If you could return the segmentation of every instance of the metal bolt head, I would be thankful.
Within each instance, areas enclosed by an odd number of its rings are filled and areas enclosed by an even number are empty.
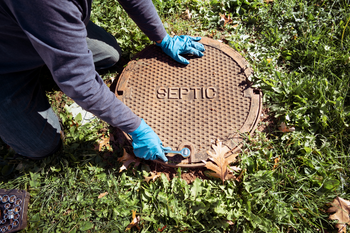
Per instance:
[[[13,227],[14,228],[18,226],[19,225],[19,221],[18,220],[14,220],[16,221],[12,221],[14,222],[11,224]]]
[[[2,203],[7,203],[9,198],[9,196],[8,195],[4,195],[3,197],[2,195],[2,201],[1,199]]]
[[[17,206],[21,204],[22,203],[22,199],[18,198],[17,198],[15,202],[16,207]]]
[[[9,198],[9,202],[12,203],[14,203],[16,199],[16,196],[15,195],[11,195]]]
[[[15,206],[13,210],[15,214],[20,212],[21,211],[21,207],[19,206]]]

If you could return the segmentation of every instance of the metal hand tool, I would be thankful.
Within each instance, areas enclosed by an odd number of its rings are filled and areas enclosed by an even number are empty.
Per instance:
[[[174,156],[176,154],[180,154],[181,155],[185,158],[189,157],[191,153],[190,149],[185,147],[186,148],[181,149],[183,150],[177,151],[171,150],[170,148],[166,148],[164,149],[164,153],[169,154],[174,154],[174,155],[170,156],[172,155],[167,155],[171,157]]]

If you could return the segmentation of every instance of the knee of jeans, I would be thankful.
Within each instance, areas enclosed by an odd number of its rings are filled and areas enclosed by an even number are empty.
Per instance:
[[[109,50],[107,54],[106,52],[104,56],[103,57],[103,59],[100,55],[99,59],[94,59],[95,61],[94,60],[96,70],[106,69],[111,67],[115,65],[119,60],[120,58],[120,54],[115,50]]]
[[[120,59],[120,54],[117,50],[113,50],[110,54],[110,56],[108,60],[111,65],[112,63],[112,66],[117,63]]]
[[[14,149],[17,153],[23,156],[32,158],[34,159],[39,158],[43,158],[53,154],[54,153],[60,148],[62,144],[60,136],[60,134],[56,134],[55,138],[53,139],[49,142],[38,141],[35,145],[30,147],[17,149],[17,151],[15,147]]]
[[[106,43],[106,42],[95,39],[90,38],[86,38],[88,46],[88,47],[91,51],[93,55],[93,59],[95,64],[95,67],[97,70],[101,69],[105,69],[110,67],[116,64],[119,60],[121,56],[121,50],[117,42],[111,43]]]

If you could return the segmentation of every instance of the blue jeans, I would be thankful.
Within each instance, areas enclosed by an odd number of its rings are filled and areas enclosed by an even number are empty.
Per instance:
[[[0,136],[3,141],[14,149],[17,154],[35,159],[39,159],[47,156],[53,153],[59,149],[61,143],[60,134],[61,129],[58,118],[53,111],[48,101],[39,79],[42,68],[39,68],[34,70],[2,75],[0,79]],[[121,50],[115,38],[104,30],[90,21],[87,26],[87,43],[89,48],[92,52],[96,70],[109,68],[118,62],[121,54]]]

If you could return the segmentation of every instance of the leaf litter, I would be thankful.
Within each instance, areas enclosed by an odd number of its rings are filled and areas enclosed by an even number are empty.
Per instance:
[[[214,151],[216,147],[216,153],[208,152],[211,161],[205,162],[206,166],[201,168],[197,168],[185,169],[181,171],[181,178],[189,184],[193,183],[197,177],[198,178],[205,180],[213,178],[218,178],[223,181],[230,179],[240,180],[244,172],[240,167],[236,166],[227,166],[230,164],[236,162],[238,154],[232,154],[226,157],[225,156],[230,153],[228,147],[222,145],[221,141],[217,140],[217,144],[212,146]],[[155,181],[162,173],[166,176],[168,180],[175,178],[178,174],[178,168],[168,167],[161,164],[152,162],[153,161],[142,160],[136,157],[132,153],[128,153],[125,149],[131,146],[126,142],[128,141],[124,139],[114,143],[114,147],[118,145],[123,148],[123,157],[118,158],[118,162],[123,163],[119,170],[120,173],[124,170],[127,170],[131,163],[135,163],[134,166],[135,167],[139,166],[141,162],[145,165],[149,167],[150,176],[144,177],[144,181],[148,182],[152,180]],[[118,131],[112,131],[110,136],[114,138],[123,138]],[[241,172],[237,177],[233,174],[236,172]]]
[[[131,163],[135,162],[134,167],[138,166],[142,161],[142,164],[149,167],[148,172],[158,173],[162,173],[166,176],[169,181],[178,175],[178,169],[176,168],[165,166],[161,164],[148,160],[143,160],[137,158],[133,155],[131,155],[132,147],[131,142],[127,139],[125,135],[121,130],[117,128],[111,127],[110,129],[111,135],[110,133],[111,140],[113,135],[112,147],[115,152],[119,148],[123,148],[123,157],[118,158],[118,162],[124,163],[123,164],[120,169],[120,172],[127,169]],[[183,170],[181,172],[181,178],[186,181],[187,184],[193,183],[195,179],[198,178],[205,180],[209,179],[204,173],[207,169],[203,167],[201,168],[195,168]]]
[[[282,122],[279,127],[279,130],[284,133],[293,132],[296,130],[294,129],[296,128],[287,126],[285,122]]]
[[[205,162],[207,165],[201,168],[196,168],[186,169],[181,172],[181,178],[189,184],[193,183],[197,177],[201,179],[206,180],[212,178],[218,178],[222,180],[233,179],[239,181],[243,174],[240,167],[235,166],[227,167],[226,169],[221,165],[226,164],[230,164],[236,162],[236,158],[239,154],[233,154],[222,160],[223,164],[217,165],[214,158],[210,159],[215,163],[209,162]],[[149,177],[144,177],[144,181],[148,182],[152,180],[155,181],[162,173],[166,176],[168,180],[175,178],[178,173],[178,168],[174,168],[165,166],[154,162],[146,160],[141,162],[149,167],[151,174]],[[141,161],[142,160],[136,157],[131,153],[128,153],[125,149],[126,146],[125,141],[122,145],[124,151],[122,157],[118,158],[118,162],[122,163],[119,172],[122,172],[123,170],[127,170],[130,164],[135,163],[134,167],[140,166]],[[216,148],[222,152],[222,157],[229,153],[229,149],[220,142],[218,145],[213,145],[213,148]],[[232,173],[241,171],[240,175],[237,177]],[[214,172],[208,171],[208,167],[214,169]]]
[[[331,204],[332,206],[326,211],[329,213],[335,213],[331,215],[330,214],[329,219],[334,220],[338,220],[337,224],[335,225],[339,232],[345,233],[346,231],[346,225],[350,225],[350,220],[349,216],[350,212],[350,201],[344,199],[339,197],[336,197]]]
[[[143,176],[145,177],[144,182],[145,180],[148,184],[150,180],[151,182],[151,180],[154,181],[161,176],[162,173],[160,172],[150,172],[151,174],[151,176]]]
[[[132,210],[132,220],[131,222],[127,227],[125,231],[131,230],[131,228],[136,227],[139,231],[140,229],[140,225],[139,227],[140,220],[140,216],[136,216],[136,211],[134,210]]]
[[[124,152],[122,157],[118,158],[118,162],[124,163],[123,164],[120,168],[119,172],[123,172],[121,171],[126,170],[131,163],[135,163],[134,166],[135,167],[136,167],[140,164],[141,160],[134,155],[126,152],[125,148],[124,147]]]
[[[98,151],[102,151],[104,147],[110,151],[112,150],[112,147],[110,145],[110,137],[104,137],[104,135],[102,135],[102,139],[97,142],[99,143],[95,146],[95,150]]]
[[[229,149],[227,146],[223,146],[221,141],[217,139],[216,144],[217,145],[212,145],[213,149],[214,149],[215,153],[211,151],[207,151],[208,154],[213,162],[208,161],[210,162],[202,161],[205,163],[205,167],[215,172],[210,174],[210,176],[221,179],[223,183],[227,180],[232,179],[236,179],[236,177],[233,173],[233,171],[237,171],[241,170],[239,168],[235,166],[231,168],[228,164],[235,162],[238,155],[239,154],[235,154],[230,156],[226,158],[226,155],[228,151],[229,153]]]
[[[109,193],[107,192],[103,192],[105,193],[100,193],[98,197],[98,199],[99,199],[107,195]]]

